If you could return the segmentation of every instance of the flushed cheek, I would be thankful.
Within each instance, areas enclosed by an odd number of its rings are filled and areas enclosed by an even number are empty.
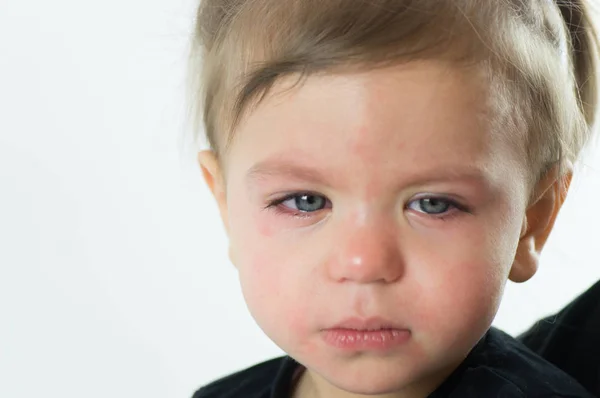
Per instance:
[[[429,308],[423,311],[427,314],[420,320],[427,322],[429,327],[446,332],[441,334],[445,338],[461,340],[467,338],[479,338],[478,334],[483,333],[490,325],[497,310],[504,285],[504,279],[501,273],[493,269],[499,265],[479,262],[464,263],[459,267],[461,271],[444,275],[443,279],[435,278],[438,282],[437,286],[429,286],[432,293],[429,297]]]
[[[439,297],[439,311],[441,319],[445,322],[453,322],[458,324],[475,325],[487,328],[492,321],[499,307],[511,264],[514,258],[514,252],[515,228],[510,225],[505,225],[499,220],[490,220],[486,225],[468,232],[469,239],[465,239],[463,244],[457,244],[446,252],[446,258],[454,259],[444,271],[438,271],[442,277],[439,281],[439,291],[444,293],[444,297]]]
[[[265,238],[269,238],[273,236],[278,229],[276,224],[273,219],[273,214],[270,214],[268,210],[263,210],[253,215],[253,223],[257,231],[261,236]]]
[[[293,265],[280,256],[274,256],[268,251],[248,251],[242,255],[243,259],[238,268],[241,288],[248,310],[259,326],[278,346],[287,351],[298,343],[307,332],[306,328],[310,323],[308,318],[310,313],[309,294],[303,294],[301,276],[296,273]]]

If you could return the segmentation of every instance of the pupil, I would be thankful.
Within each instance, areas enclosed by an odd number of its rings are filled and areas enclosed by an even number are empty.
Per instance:
[[[301,211],[308,212],[318,210],[320,209],[322,198],[314,195],[301,195],[296,198],[296,204],[297,208]]]
[[[423,199],[421,202],[422,207],[425,212],[430,213],[437,214],[442,213],[446,211],[448,207],[448,204],[441,200],[435,199]]]

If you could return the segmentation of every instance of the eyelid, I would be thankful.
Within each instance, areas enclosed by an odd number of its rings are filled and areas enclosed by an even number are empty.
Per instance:
[[[325,199],[328,203],[332,202],[324,195],[306,191],[295,191],[297,192],[292,192],[275,199],[268,200],[266,205],[262,210],[272,211],[275,215],[298,219],[309,219],[314,217],[322,210],[326,209],[327,207],[310,212],[299,210],[295,210],[281,205],[285,202],[296,197],[307,195],[320,197]]]
[[[427,194],[423,194],[407,203],[406,209],[412,210],[420,215],[436,220],[445,220],[452,217],[460,215],[462,213],[471,213],[470,209],[455,199],[452,198],[445,195]],[[409,205],[424,199],[434,199],[441,200],[447,203],[449,206],[448,210],[442,213],[435,214],[429,213],[422,211],[412,209]]]
[[[329,199],[324,195],[315,192],[305,191],[295,191],[297,192],[292,192],[281,196],[278,198],[268,200],[270,206],[274,206],[282,203],[290,199],[301,196],[312,196],[321,197],[329,201]]]
[[[292,192],[275,199],[268,200],[267,206],[264,207],[265,210],[273,209],[277,210],[282,213],[287,213],[292,216],[296,216],[299,214],[306,215],[303,217],[310,217],[310,215],[314,213],[318,213],[321,209],[310,212],[299,210],[289,209],[289,211],[284,211],[280,209],[281,204],[289,200],[297,197],[306,196],[313,196],[323,198],[326,202],[331,203],[327,196],[314,192],[306,191],[295,191],[297,192]],[[289,213],[297,212],[294,214],[289,214]]]
[[[408,204],[420,201],[421,200],[429,199],[433,199],[443,201],[457,207],[461,206],[456,199],[449,197],[445,195],[431,194],[421,194],[423,195],[419,195],[408,202]]]

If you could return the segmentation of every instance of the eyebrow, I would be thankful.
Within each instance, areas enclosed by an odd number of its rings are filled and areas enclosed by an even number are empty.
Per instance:
[[[316,183],[322,185],[328,185],[328,180],[322,172],[317,169],[300,164],[294,161],[277,158],[263,161],[260,162],[251,167],[246,174],[246,179],[248,183],[268,177],[286,177],[304,181]]]
[[[245,178],[248,185],[259,180],[271,177],[287,178],[316,184],[326,186],[331,186],[330,182],[326,175],[318,169],[310,167],[300,163],[296,160],[284,159],[278,157],[265,160],[257,163],[248,170]],[[405,183],[409,185],[416,185],[420,184],[450,181],[472,181],[487,184],[488,180],[483,170],[473,166],[446,166],[428,170],[410,177]]]

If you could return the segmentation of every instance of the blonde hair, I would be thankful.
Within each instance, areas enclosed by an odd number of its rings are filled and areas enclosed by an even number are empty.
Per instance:
[[[203,127],[210,147],[221,161],[234,138],[236,128],[242,117],[260,103],[279,79],[298,75],[298,83],[312,74],[374,69],[416,60],[439,59],[485,67],[496,98],[495,104],[503,133],[524,135],[523,153],[536,181],[550,166],[574,163],[592,134],[597,102],[597,84],[596,77],[598,42],[591,20],[589,6],[583,0],[206,0],[200,0],[188,66],[190,112],[195,132]]]

